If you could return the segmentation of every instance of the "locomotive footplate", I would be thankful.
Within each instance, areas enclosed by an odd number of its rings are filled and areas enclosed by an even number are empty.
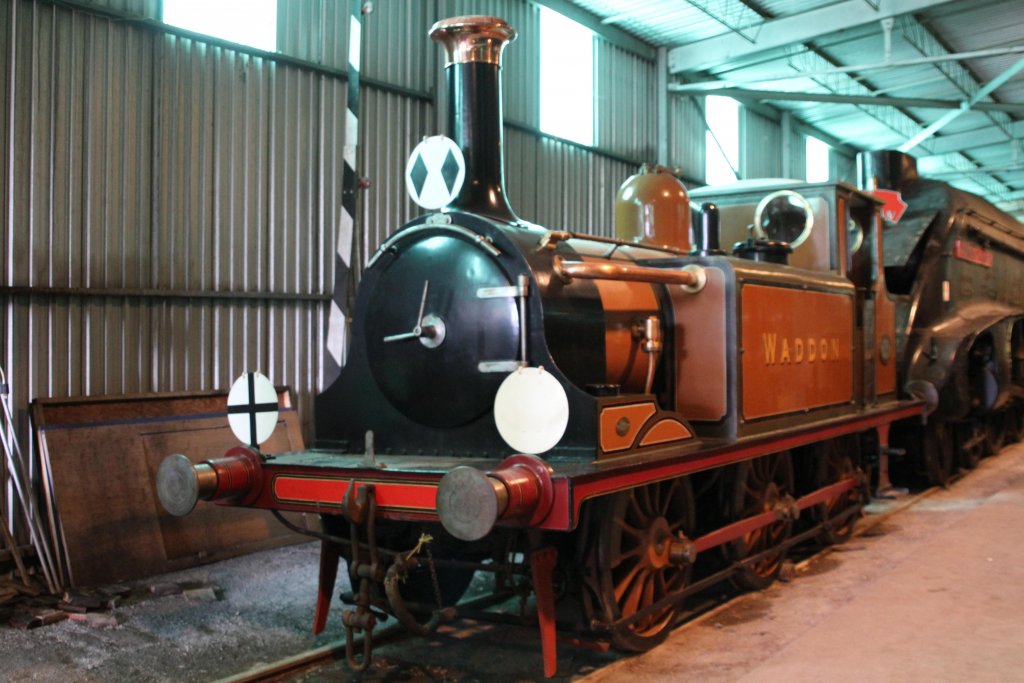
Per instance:
[[[219,504],[333,515],[341,514],[346,494],[370,485],[374,486],[377,518],[412,521],[446,521],[439,513],[438,492],[446,476],[472,469],[479,473],[475,487],[459,486],[457,494],[465,497],[450,503],[450,508],[464,502],[475,509],[480,506],[481,487],[493,489],[496,507],[511,511],[503,517],[499,512],[492,522],[498,526],[521,526],[556,531],[570,531],[577,526],[583,501],[648,483],[662,481],[837,437],[885,427],[898,420],[925,416],[922,402],[896,401],[866,410],[853,417],[843,417],[812,423],[802,430],[782,430],[731,441],[698,441],[609,460],[587,461],[557,457],[513,456],[505,460],[464,458],[432,459],[426,466],[422,457],[410,455],[380,455],[370,459],[363,453],[311,450],[266,456],[245,447],[235,447],[224,457],[194,465],[182,456],[162,475],[174,495],[190,500],[177,500],[177,509],[191,508],[197,499],[214,500]],[[187,485],[170,486],[191,477]]]

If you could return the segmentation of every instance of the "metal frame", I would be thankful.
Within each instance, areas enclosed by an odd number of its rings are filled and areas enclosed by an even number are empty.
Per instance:
[[[700,71],[727,61],[734,61],[773,49],[809,42],[828,34],[902,15],[925,10],[952,1],[948,0],[879,0],[876,8],[860,0],[846,0],[836,4],[782,18],[769,20],[757,27],[755,41],[737,32],[732,35],[718,36],[672,49],[669,53],[669,65],[671,73]],[[695,8],[700,5],[690,2]]]

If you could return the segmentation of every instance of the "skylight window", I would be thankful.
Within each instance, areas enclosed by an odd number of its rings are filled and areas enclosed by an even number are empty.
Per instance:
[[[806,139],[806,179],[810,182],[824,182],[829,180],[830,174],[830,146],[819,139],[809,135]]]
[[[277,50],[277,0],[163,0],[163,19],[164,23],[191,31],[272,52]]]
[[[594,36],[589,29],[546,7],[540,7],[540,128],[542,132],[589,146],[594,145]]]
[[[708,96],[705,100],[705,115],[707,127],[705,138],[706,159],[705,180],[708,185],[731,183],[738,180],[739,158],[739,103],[732,98],[719,96]]]

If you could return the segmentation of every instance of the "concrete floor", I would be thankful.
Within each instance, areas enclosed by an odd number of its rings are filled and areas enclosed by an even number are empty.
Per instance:
[[[1018,444],[991,458],[947,490],[938,491],[825,556],[813,559],[792,583],[778,583],[763,592],[749,594],[677,631],[663,646],[647,654],[617,662],[586,678],[589,683],[626,680],[692,680],[706,682],[896,681],[905,682],[970,681],[974,683],[1024,680],[1024,445]]]
[[[1024,446],[1018,445],[989,460],[948,490],[938,492],[887,519],[868,533],[799,568],[797,579],[740,598],[678,629],[664,645],[642,656],[626,658],[569,647],[559,649],[559,676],[562,680],[619,681],[624,679],[718,681],[1024,681]],[[114,611],[118,625],[108,629],[68,621],[29,631],[0,627],[0,681],[166,682],[210,681],[341,638],[340,611],[336,604],[326,634],[314,639],[309,630],[316,585],[316,543],[262,553],[163,577],[159,581],[218,587],[219,601],[191,603],[181,594],[131,600]],[[409,638],[381,645],[371,671],[353,678],[341,664],[299,677],[300,681],[529,680],[539,678],[540,658],[535,629],[459,621],[427,639]]]

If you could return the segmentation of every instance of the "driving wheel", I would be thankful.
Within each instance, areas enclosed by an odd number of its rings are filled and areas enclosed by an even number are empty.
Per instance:
[[[791,455],[787,450],[740,463],[728,478],[726,502],[729,520],[733,522],[773,510],[782,498],[793,491],[793,471]],[[736,562],[761,554],[783,543],[790,535],[794,523],[789,519],[781,519],[747,534],[743,537],[724,546],[727,559]],[[782,548],[742,567],[732,579],[739,587],[750,590],[764,589],[777,578],[786,554],[786,549]]]
[[[681,539],[691,531],[694,514],[694,501],[690,480],[684,477],[639,487],[604,498],[589,506],[585,532],[581,537],[585,571],[584,606],[591,621],[608,624],[633,617],[686,586],[691,572],[690,563],[673,561],[673,547],[678,553]],[[662,642],[671,628],[680,606],[676,603],[647,612],[633,620],[613,627],[611,633],[613,645],[618,649],[637,652],[647,650]]]
[[[826,545],[844,542],[851,536],[857,519],[857,513],[850,512],[851,508],[860,508],[864,502],[862,492],[858,486],[837,495],[814,507],[810,511],[816,520],[825,523],[825,527],[819,536],[819,541]],[[827,441],[820,445],[821,452],[817,470],[819,476],[817,489],[856,476],[859,457],[859,450],[856,436],[849,435]],[[840,521],[836,521],[840,517],[844,518]]]

